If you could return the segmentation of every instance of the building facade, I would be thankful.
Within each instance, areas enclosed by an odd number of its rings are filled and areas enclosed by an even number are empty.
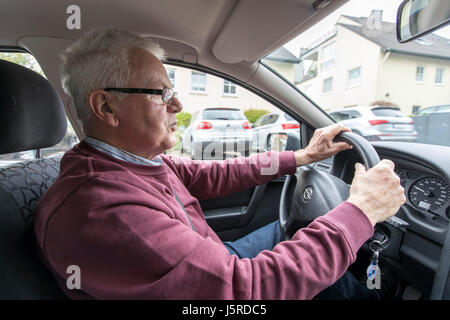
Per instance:
[[[396,104],[404,114],[410,114],[420,108],[434,105],[445,104],[450,101],[450,40],[432,34],[400,46],[396,39],[395,24],[382,21],[382,12],[375,9],[369,17],[358,18],[347,16],[341,16],[328,37],[314,44],[311,48],[302,49],[301,56],[300,75],[296,75],[296,86],[326,111],[330,111],[358,105],[369,105],[376,101],[386,101]],[[355,50],[348,50],[349,46]]]
[[[249,91],[231,82],[212,75],[181,67],[176,66],[166,65],[166,69],[173,86],[174,90],[178,92],[178,96],[183,105],[184,111],[189,113],[193,113],[205,107],[229,107],[238,108],[244,111],[251,109],[263,109],[269,111],[276,111],[277,109],[270,103]],[[300,60],[283,47],[276,51],[264,59],[264,62],[289,80],[293,82],[295,66],[299,64]]]

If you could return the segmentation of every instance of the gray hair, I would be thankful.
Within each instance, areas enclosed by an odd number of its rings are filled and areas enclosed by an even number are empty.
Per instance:
[[[72,98],[78,117],[85,127],[87,121],[90,117],[90,109],[88,103],[88,97],[91,92],[96,89],[101,89],[109,87],[126,87],[134,72],[131,67],[130,58],[130,51],[133,49],[143,49],[155,55],[159,60],[164,61],[164,51],[159,45],[144,37],[126,31],[115,29],[100,29],[90,31],[73,44],[67,48],[62,55],[63,62],[62,67],[62,85],[64,89]],[[119,98],[123,98],[127,94],[121,93],[115,93]]]

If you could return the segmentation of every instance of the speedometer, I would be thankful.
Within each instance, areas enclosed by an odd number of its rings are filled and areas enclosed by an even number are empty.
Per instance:
[[[450,194],[450,187],[443,179],[435,177],[425,177],[420,179],[413,184],[409,190],[409,198],[412,204],[421,209],[434,211],[439,209],[443,207],[449,200]]]

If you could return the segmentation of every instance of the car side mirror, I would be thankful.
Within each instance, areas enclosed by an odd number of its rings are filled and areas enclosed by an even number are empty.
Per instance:
[[[276,151],[278,152],[291,150],[294,151],[300,149],[300,139],[298,135],[291,133],[272,133],[269,138],[268,149],[268,151]]]
[[[396,27],[397,33],[397,38],[400,43],[407,42],[431,32],[445,25],[450,23],[450,1],[446,0],[406,0],[401,3],[397,12],[397,23]]]

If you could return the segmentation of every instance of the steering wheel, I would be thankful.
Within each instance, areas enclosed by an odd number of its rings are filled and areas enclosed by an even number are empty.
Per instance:
[[[343,167],[339,162],[335,156],[332,170],[328,173],[316,169],[310,166],[306,166],[300,167],[295,175],[291,175],[286,178],[282,191],[279,210],[279,220],[282,232],[286,240],[291,239],[295,232],[301,228],[305,227],[318,217],[324,215],[331,210],[347,199],[349,195],[350,185],[338,177],[342,171]],[[343,141],[352,145],[354,150],[358,153],[367,169],[376,165],[380,160],[378,155],[374,148],[365,138],[350,132],[343,132],[336,136],[335,141]]]

